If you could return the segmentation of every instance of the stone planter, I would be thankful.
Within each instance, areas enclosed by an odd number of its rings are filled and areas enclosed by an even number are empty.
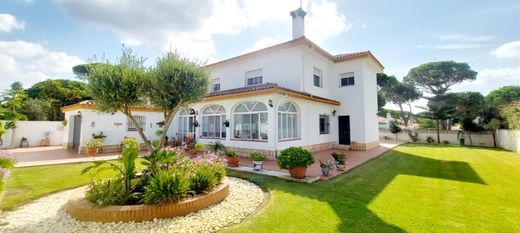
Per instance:
[[[300,166],[302,167],[297,167],[288,169],[290,174],[292,178],[301,179],[305,178],[306,171],[307,167],[305,166]]]
[[[98,152],[98,148],[86,148],[86,154],[89,156],[96,156]]]
[[[211,190],[210,192],[187,198],[177,202],[168,202],[151,205],[116,205],[101,207],[93,203],[88,201],[84,198],[86,190],[86,187],[80,189],[71,196],[66,206],[66,212],[70,214],[73,218],[84,221],[107,222],[124,222],[135,221],[135,222],[152,220],[154,219],[169,218],[186,215],[208,207],[218,203],[225,199],[229,194],[229,183],[227,178],[224,178],[221,183]]]
[[[239,165],[238,166],[239,161],[237,157],[227,157],[227,163],[229,167],[238,167]]]
[[[336,167],[339,171],[344,171],[346,169],[346,165],[343,165],[337,164]]]
[[[253,163],[253,167],[254,171],[261,171],[263,168],[263,161],[252,161]]]
[[[322,174],[325,176],[330,176],[331,171],[332,173],[333,168],[327,167],[321,167]]]

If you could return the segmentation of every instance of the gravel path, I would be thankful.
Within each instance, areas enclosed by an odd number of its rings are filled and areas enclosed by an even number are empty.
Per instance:
[[[214,232],[228,225],[241,222],[244,218],[253,213],[264,200],[264,193],[260,188],[250,182],[235,178],[229,177],[230,194],[225,200],[220,203],[203,210],[181,217],[172,218],[135,223],[105,223],[83,222],[74,219],[67,214],[64,209],[69,196],[74,190],[65,191],[42,198],[11,212],[4,213],[4,220],[9,222],[9,225],[0,228],[0,232],[97,232],[101,233],[108,232],[130,232],[134,233],[141,232]]]

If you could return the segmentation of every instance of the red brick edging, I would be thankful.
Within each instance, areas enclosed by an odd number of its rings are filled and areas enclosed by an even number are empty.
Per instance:
[[[229,186],[228,179],[224,178],[222,182],[211,191],[205,194],[201,194],[194,197],[186,198],[178,202],[171,202],[152,205],[124,205],[100,207],[93,203],[88,201],[84,198],[86,189],[85,187],[72,194],[66,206],[66,211],[74,218],[84,221],[107,222],[117,222],[121,221],[125,222],[132,221],[138,222],[139,221],[153,220],[155,218],[170,218],[180,216],[206,208],[223,200],[229,195]]]

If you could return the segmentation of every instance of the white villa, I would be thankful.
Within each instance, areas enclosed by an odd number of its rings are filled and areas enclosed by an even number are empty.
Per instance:
[[[331,148],[350,148],[358,150],[366,150],[377,146],[379,142],[376,74],[382,72],[384,67],[369,51],[333,55],[318,46],[304,36],[304,20],[305,12],[300,8],[291,12],[293,28],[293,39],[283,43],[207,65],[211,72],[212,89],[204,101],[180,112],[168,132],[168,138],[184,139],[188,135],[193,135],[198,142],[207,144],[218,140],[230,149],[242,154],[254,151],[260,151],[274,158],[280,150],[293,146],[299,146],[315,151]],[[80,149],[82,143],[91,138],[91,134],[102,131],[108,136],[105,144],[117,146],[125,135],[138,137],[137,132],[122,113],[111,115],[103,115],[94,111],[92,102],[87,101],[62,108],[69,123],[64,138],[64,146]],[[160,127],[157,123],[163,121],[162,114],[150,109],[136,107],[134,111],[149,138],[155,138],[154,132]]]

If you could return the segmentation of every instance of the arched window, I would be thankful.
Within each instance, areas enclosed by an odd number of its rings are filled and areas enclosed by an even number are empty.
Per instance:
[[[278,139],[284,140],[285,139],[295,139],[300,137],[299,133],[300,133],[299,127],[300,127],[299,123],[299,119],[298,112],[296,106],[290,102],[286,102],[278,107]]]
[[[235,109],[233,115],[233,136],[235,139],[248,140],[255,140],[264,141],[268,140],[268,110],[265,104],[257,101],[247,101],[239,104]]]
[[[195,111],[192,109],[184,109],[179,113],[178,124],[178,139],[185,141],[188,135],[193,135],[195,131],[195,128],[194,123],[196,119]]]
[[[211,138],[226,138],[226,130],[224,125],[225,119],[226,121],[225,111],[224,107],[220,105],[211,105],[202,110],[202,137]]]

